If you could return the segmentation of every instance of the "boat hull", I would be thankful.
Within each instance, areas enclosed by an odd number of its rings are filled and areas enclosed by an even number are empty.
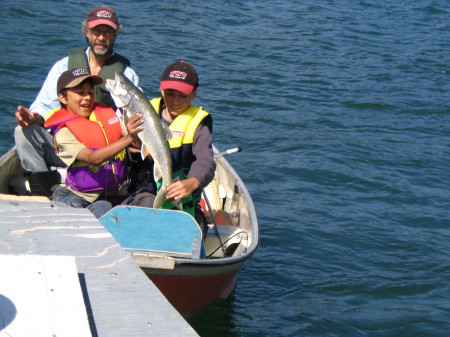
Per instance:
[[[216,228],[217,232],[210,228],[205,238],[201,229],[193,217],[184,212],[173,210],[165,210],[126,206],[119,206],[112,209],[99,220],[107,228],[129,255],[159,289],[176,309],[186,318],[192,318],[199,314],[216,299],[226,299],[234,288],[239,271],[253,252],[246,249],[245,243],[249,240],[246,232],[234,226],[228,225],[221,225]],[[241,253],[237,249],[217,250],[220,246],[216,237],[217,233],[229,243],[229,247],[236,247],[241,246]]]
[[[170,274],[163,270],[159,270],[144,268],[142,269],[149,278],[159,289],[176,310],[180,313],[187,319],[191,319],[196,317],[217,299],[224,299],[228,297],[235,287],[238,274],[241,268],[243,263],[240,263],[227,268],[220,268],[208,267],[207,269],[200,267],[180,267]]]

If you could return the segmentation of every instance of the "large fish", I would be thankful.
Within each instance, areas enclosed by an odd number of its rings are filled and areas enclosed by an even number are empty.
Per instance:
[[[128,78],[116,72],[114,80],[107,78],[106,85],[117,107],[122,109],[128,118],[137,113],[142,114],[144,122],[142,125],[143,129],[138,135],[142,142],[141,154],[149,152],[154,161],[154,177],[156,182],[162,177],[162,185],[156,196],[153,208],[159,208],[166,200],[165,193],[166,189],[172,182],[172,163],[170,149],[167,141],[171,136],[169,129],[165,126],[149,101],[140,89],[135,86]],[[181,203],[179,202],[174,204],[181,209]]]

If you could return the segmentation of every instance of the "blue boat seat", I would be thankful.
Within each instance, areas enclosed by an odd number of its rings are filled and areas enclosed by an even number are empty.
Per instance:
[[[131,206],[116,206],[99,219],[100,223],[108,230],[124,249],[130,252],[151,253],[159,255],[197,259],[204,258],[205,254],[201,228],[192,216],[185,212],[174,210],[169,210],[137,207]]]

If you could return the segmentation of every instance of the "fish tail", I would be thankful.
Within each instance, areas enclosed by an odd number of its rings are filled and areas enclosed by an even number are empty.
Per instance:
[[[153,208],[161,208],[162,206],[165,202],[167,200],[165,194],[165,188],[161,187],[156,196],[154,201]]]

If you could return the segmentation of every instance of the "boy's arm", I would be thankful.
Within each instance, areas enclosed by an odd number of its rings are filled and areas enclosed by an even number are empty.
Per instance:
[[[177,181],[168,186],[166,192],[166,197],[169,199],[175,198],[176,199],[181,199],[191,194],[197,189],[205,187],[213,180],[216,166],[214,160],[212,146],[212,137],[206,125],[200,124],[195,133],[193,147],[193,153],[197,159],[192,164],[188,174],[187,179],[183,180]]]
[[[85,148],[78,153],[77,158],[78,160],[94,165],[99,165],[105,162],[110,159],[116,155],[121,151],[129,146],[135,141],[137,140],[137,133],[144,129],[140,126],[145,121],[141,120],[141,114],[135,114],[128,120],[127,127],[129,133],[113,143],[101,148],[94,150],[87,148]]]
[[[93,150],[89,148],[85,148],[79,152],[76,158],[79,160],[92,165],[99,165],[111,159],[121,151],[132,143],[133,139],[131,136],[128,135],[121,138],[115,142],[104,147],[99,149]]]
[[[200,183],[200,187],[203,188],[205,187],[213,180],[215,172],[216,167],[213,155],[212,142],[212,136],[207,126],[202,123],[198,127],[194,136],[193,148],[192,150],[194,155],[196,159],[192,164],[187,176],[187,178],[196,177]]]
[[[193,177],[177,181],[169,185],[166,190],[166,199],[173,199],[178,200],[188,196],[200,187],[200,183],[198,179],[194,177]]]

